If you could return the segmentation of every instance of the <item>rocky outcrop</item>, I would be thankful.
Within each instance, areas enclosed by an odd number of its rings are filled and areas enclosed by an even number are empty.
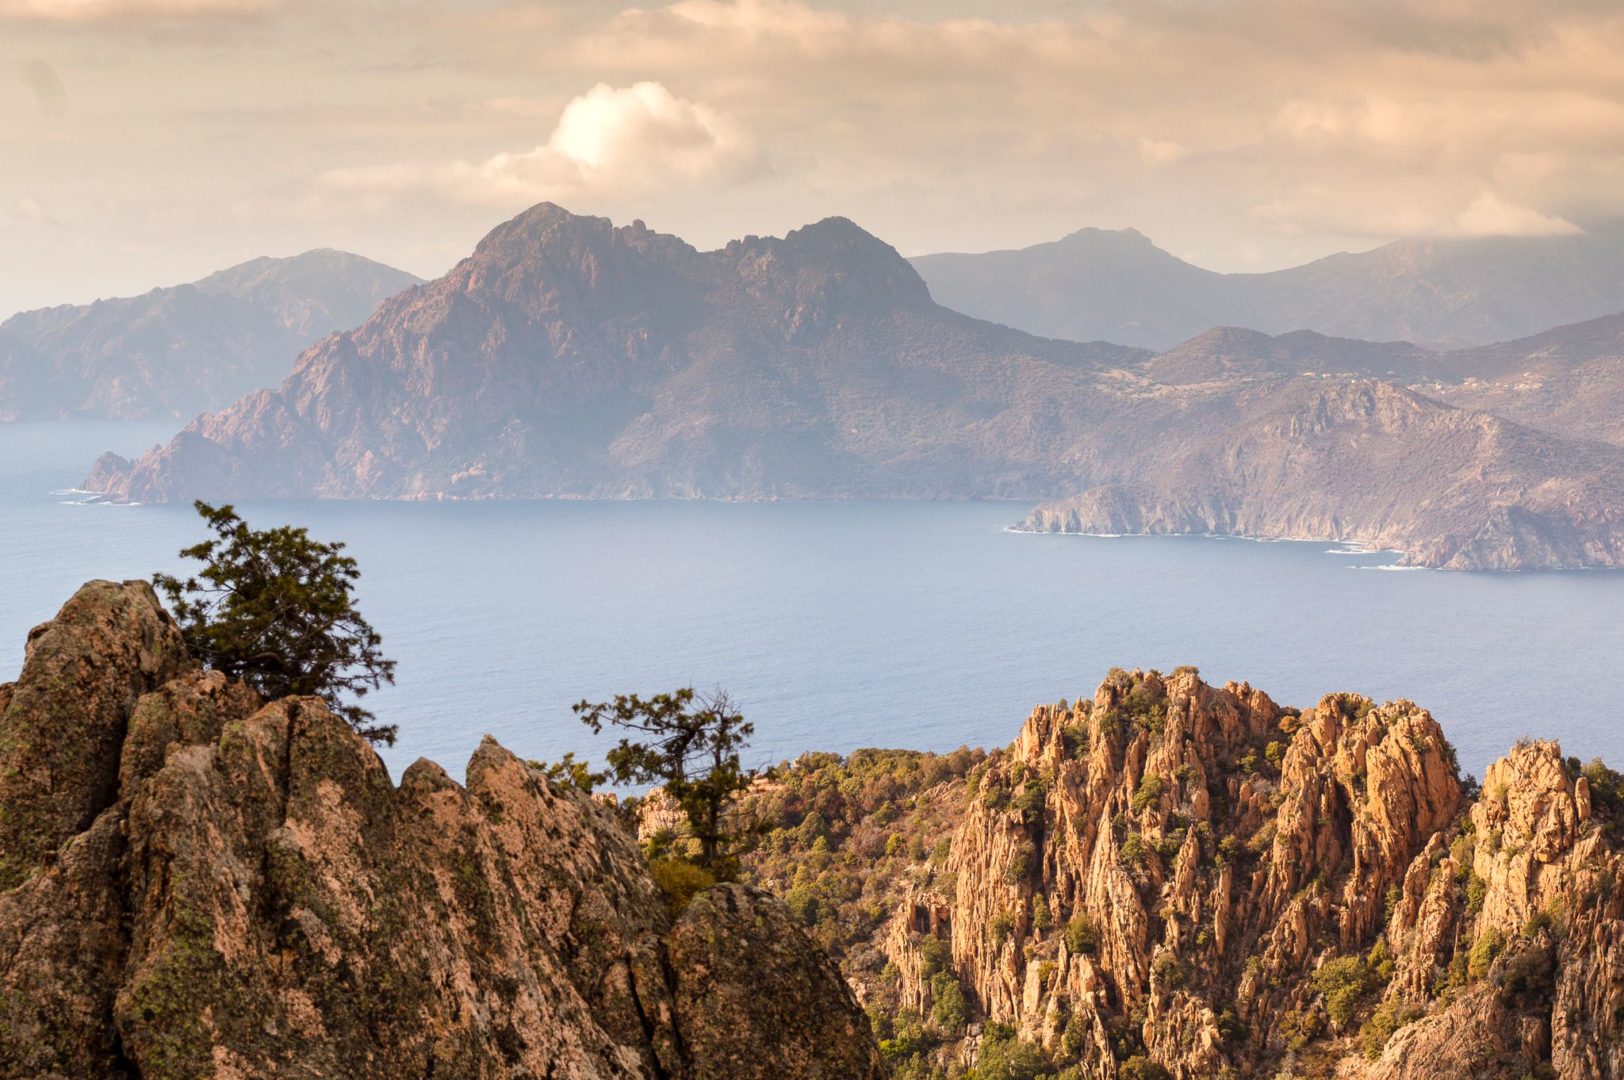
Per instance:
[[[465,787],[425,760],[408,768],[396,786],[371,748],[316,698],[261,702],[242,687],[190,665],[173,627],[145,585],[93,583],[33,637],[21,680],[1,690],[0,765],[8,875],[0,895],[0,1077],[694,1077],[879,1077],[880,1061],[864,1020],[829,959],[794,928],[780,902],[742,887],[722,886],[698,898],[674,924],[630,833],[610,806],[550,786],[540,774],[487,738],[469,763]],[[57,742],[43,748],[36,735],[55,727]]]
[[[1090,700],[1037,708],[1009,749],[994,753],[962,783],[919,796],[905,813],[935,818],[934,800],[963,802],[958,824],[940,851],[901,880],[892,916],[871,938],[890,960],[886,968],[848,967],[863,999],[886,1002],[939,1045],[937,1064],[977,1055],[979,1025],[1002,1024],[1081,1077],[1111,1080],[1138,1057],[1179,1076],[1322,1075],[1441,1080],[1467,1069],[1484,1076],[1552,1075],[1598,1080],[1624,1079],[1624,779],[1598,763],[1582,768],[1549,743],[1524,743],[1488,771],[1479,796],[1458,775],[1452,751],[1435,721],[1417,705],[1331,694],[1309,709],[1284,708],[1250,685],[1207,686],[1192,668],[1170,673],[1114,671]],[[946,969],[970,1001],[969,1029],[951,1027],[934,1005]],[[862,957],[862,939],[842,941],[843,956]],[[885,827],[909,834],[907,817]]]

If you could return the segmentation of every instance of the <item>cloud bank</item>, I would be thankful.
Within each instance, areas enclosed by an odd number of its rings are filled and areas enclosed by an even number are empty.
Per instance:
[[[541,199],[681,233],[701,245],[790,228],[832,214],[849,215],[907,252],[1018,246],[1086,227],[1136,227],[1177,254],[1216,269],[1264,269],[1407,236],[1555,235],[1624,218],[1624,9],[1616,0],[1222,0],[1097,0],[1071,5],[1034,0],[647,0],[635,7],[574,0],[394,0],[387,6],[288,0],[0,0],[3,38],[15,59],[38,57],[73,94],[69,103],[37,69],[0,101],[0,206],[30,191],[48,193],[62,230],[0,248],[0,309],[14,293],[52,300],[179,279],[266,251],[339,244],[435,273],[499,219]],[[110,252],[87,266],[84,251]]]

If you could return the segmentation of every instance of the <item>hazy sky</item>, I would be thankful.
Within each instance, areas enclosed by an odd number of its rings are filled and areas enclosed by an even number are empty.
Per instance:
[[[0,0],[0,313],[185,281],[248,257],[334,245],[431,276],[443,271],[494,224],[540,199],[678,233],[703,247],[843,213],[910,253],[1026,245],[1086,226],[1135,226],[1178,255],[1217,269],[1269,268],[1401,236],[1556,233],[1624,215],[1624,5],[1620,0],[1001,0],[687,0],[632,9],[612,2],[507,3],[485,0]]]

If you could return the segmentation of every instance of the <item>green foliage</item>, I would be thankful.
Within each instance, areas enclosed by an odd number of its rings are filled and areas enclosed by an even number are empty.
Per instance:
[[[1164,791],[1164,783],[1161,777],[1153,774],[1147,774],[1142,779],[1140,784],[1131,801],[1131,808],[1137,813],[1144,811],[1147,807],[1159,801]]]
[[[1170,1072],[1163,1066],[1141,1055],[1136,1055],[1123,1062],[1118,1072],[1119,1080],[1172,1080]]]
[[[958,979],[951,972],[941,971],[931,978],[931,990],[933,1003],[931,1016],[936,1025],[945,1033],[955,1037],[962,1033],[968,1022],[969,1015],[968,1004]]]
[[[1120,861],[1123,866],[1134,869],[1142,869],[1145,865],[1147,856],[1144,843],[1139,833],[1130,833],[1123,842],[1120,851]]]
[[[1001,949],[1012,933],[1015,925],[1013,916],[1007,912],[1000,912],[989,920],[989,929],[993,944],[995,949]]]
[[[1096,933],[1091,917],[1084,911],[1078,914],[1068,921],[1063,937],[1068,952],[1075,955],[1092,954],[1095,950],[1097,943]]]
[[[1172,989],[1182,985],[1185,977],[1184,970],[1177,957],[1171,949],[1165,949],[1158,954],[1152,966],[1153,977],[1162,988]]]
[[[1476,873],[1474,869],[1468,866],[1465,890],[1467,915],[1475,915],[1482,910],[1487,890],[1486,883]]]
[[[1039,1047],[1020,1039],[1007,1025],[989,1024],[974,1068],[964,1074],[963,1080],[1043,1080],[1054,1076],[1055,1065]]]
[[[1393,1034],[1402,1027],[1420,1017],[1421,1011],[1395,998],[1384,1002],[1375,1009],[1370,1018],[1361,1028],[1359,1034],[1360,1045],[1368,1060],[1377,1060]]]
[[[207,666],[242,681],[269,700],[292,695],[318,695],[368,741],[394,744],[396,725],[380,725],[356,700],[394,679],[395,663],[381,654],[381,638],[356,608],[353,592],[360,575],[356,560],[342,554],[344,544],[313,541],[304,528],[282,526],[266,530],[252,530],[228,504],[217,508],[200,501],[193,504],[216,537],[180,551],[181,556],[204,564],[196,575],[183,579],[160,573],[153,575],[154,586],[164,595],[192,653]]]
[[[1033,779],[1026,782],[1014,801],[1015,808],[1021,812],[1025,821],[1030,824],[1041,819],[1047,797],[1047,787],[1041,780]]]
[[[558,762],[550,763],[535,761],[527,762],[531,768],[543,772],[549,783],[556,787],[567,788],[590,794],[595,787],[609,779],[606,771],[593,771],[585,760],[577,760],[573,752],[566,752]]]
[[[710,873],[698,866],[680,859],[657,859],[650,862],[651,876],[666,898],[667,905],[673,916],[681,914],[690,904],[694,896],[715,884],[716,880]]]
[[[1341,957],[1324,962],[1311,976],[1311,984],[1324,997],[1329,1018],[1338,1029],[1345,1027],[1351,1020],[1361,998],[1375,987],[1375,981],[1364,959],[1357,957]]]
[[[749,787],[758,773],[741,767],[740,751],[753,733],[753,725],[745,721],[724,691],[701,697],[690,687],[644,699],[635,695],[618,695],[609,703],[578,702],[573,711],[597,734],[607,725],[648,736],[646,743],[624,738],[605,756],[611,773],[619,783],[658,783],[685,813],[691,837],[698,844],[697,864],[719,877],[730,877],[736,872],[738,851],[754,830],[740,826],[729,814],[736,795]]]
[[[1473,945],[1468,956],[1467,976],[1469,980],[1475,981],[1485,976],[1503,947],[1503,938],[1498,930],[1492,928],[1481,934]]]
[[[1394,962],[1385,937],[1379,937],[1367,956],[1367,963],[1372,976],[1378,984],[1384,986],[1391,981],[1395,970]]]

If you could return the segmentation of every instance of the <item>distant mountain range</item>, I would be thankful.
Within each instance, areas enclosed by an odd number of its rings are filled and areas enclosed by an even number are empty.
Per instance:
[[[1624,225],[1584,234],[1558,237],[1401,240],[1364,253],[1331,255],[1302,266],[1268,273],[1222,274],[1196,267],[1162,250],[1139,232],[1084,229],[1060,240],[1019,250],[922,256],[912,260],[938,302],[968,314],[1038,334],[1076,340],[1107,340],[1164,350],[1213,326],[1244,326],[1274,334],[1300,330],[1378,341],[1406,340],[1444,348],[1504,341],[1624,310]]]
[[[363,321],[383,298],[418,282],[414,276],[352,254],[322,249],[287,259],[259,258],[186,285],[155,289],[141,296],[23,312],[0,324],[0,419],[112,418],[185,417],[205,409],[221,407],[253,388],[274,384],[286,376],[293,357],[317,339]]]
[[[1624,565],[1624,456],[1598,429],[1556,430],[1451,405],[1414,387],[1428,383],[1449,394],[1521,377],[1530,348],[1565,372],[1606,337],[1594,326],[1571,327],[1529,342],[1454,353],[1296,333],[1214,329],[1165,352],[1038,338],[940,307],[907,260],[851,222],[832,218],[777,239],[749,238],[703,253],[674,237],[542,205],[497,228],[446,277],[388,299],[363,325],[310,347],[278,390],[256,390],[221,413],[201,415],[170,443],[135,462],[104,456],[86,485],[119,500],[154,501],[194,498],[871,497],[1051,500],[1028,520],[1029,528],[1331,537],[1403,549],[1418,564],[1470,568]]]

